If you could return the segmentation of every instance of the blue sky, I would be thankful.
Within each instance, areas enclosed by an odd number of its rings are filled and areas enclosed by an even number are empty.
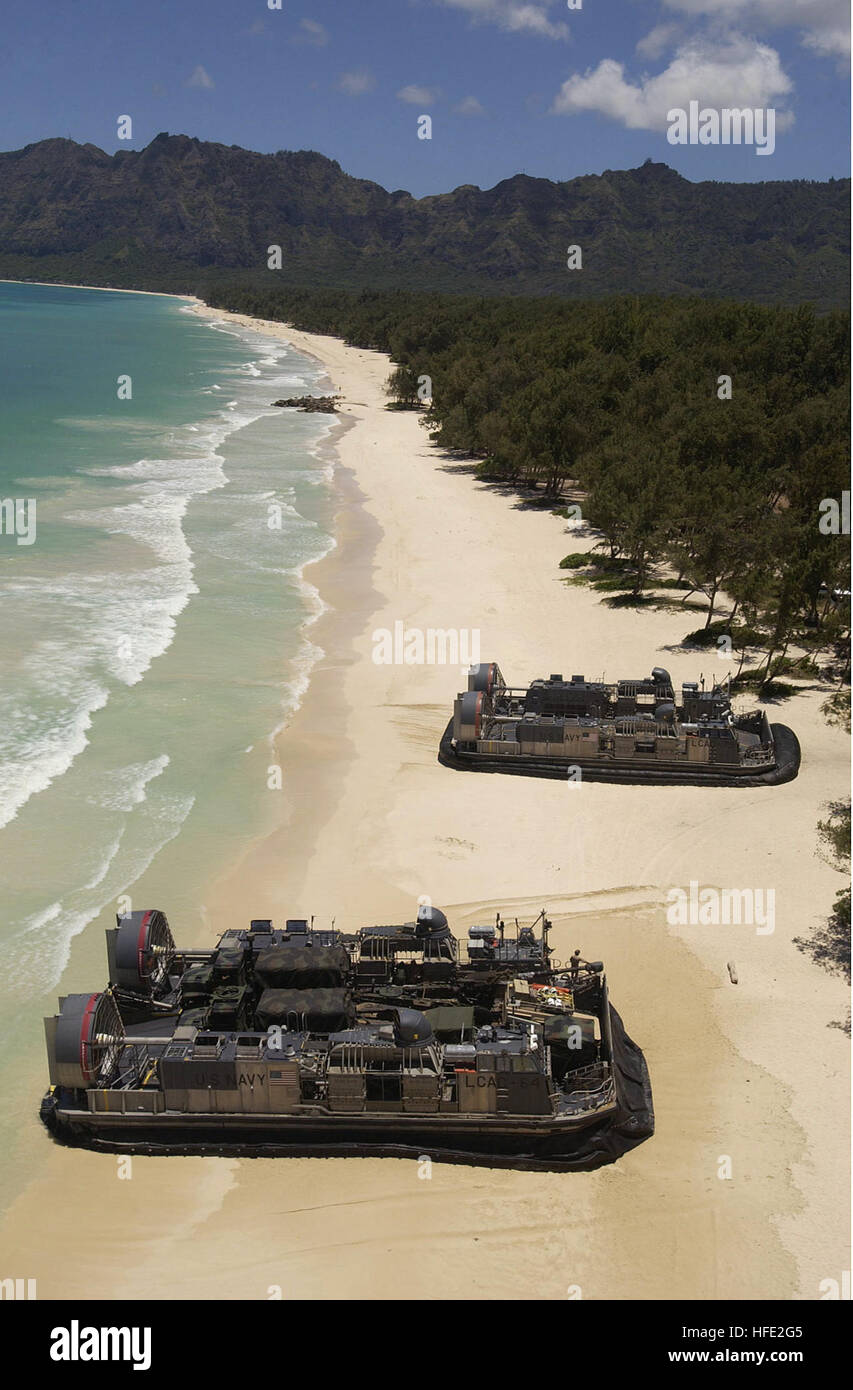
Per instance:
[[[66,136],[108,150],[141,148],[161,130],[263,150],[312,148],[337,159],[348,172],[421,196],[471,182],[486,188],[519,171],[558,180],[662,159],[690,179],[825,178],[849,173],[849,8],[847,0],[585,0],[570,10],[570,0],[280,0],[281,8],[255,0],[4,0],[0,90],[0,148],[10,150],[49,136]],[[666,139],[666,111],[692,100],[710,106],[773,107],[777,113],[776,152],[763,158],[746,146],[672,146]],[[432,140],[417,139],[417,118],[426,112],[433,119]],[[117,118],[127,114],[134,120],[131,141],[117,139]]]

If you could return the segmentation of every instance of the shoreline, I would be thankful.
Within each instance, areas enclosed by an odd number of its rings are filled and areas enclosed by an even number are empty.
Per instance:
[[[9,279],[0,274],[0,285],[42,285],[44,289],[96,289],[107,295],[153,295],[160,299],[182,299],[194,304],[204,303],[197,295],[174,295],[164,289],[120,289],[113,285],[73,285],[63,279]]]
[[[513,1265],[525,1297],[559,1299],[577,1282],[587,1298],[819,1298],[819,1281],[848,1266],[835,1193],[845,1154],[847,1040],[829,1025],[847,1000],[846,987],[791,946],[830,906],[840,878],[812,854],[819,808],[845,788],[846,736],[822,722],[819,694],[805,691],[790,702],[791,724],[803,737],[804,768],[794,784],[764,789],[566,787],[530,779],[468,776],[438,766],[437,742],[464,676],[460,667],[375,665],[371,631],[394,624],[481,629],[481,655],[520,682],[560,663],[625,677],[650,667],[690,621],[688,614],[607,610],[593,591],[567,586],[556,565],[564,553],[587,544],[547,511],[519,511],[428,442],[415,413],[386,411],[382,385],[391,367],[385,355],[195,302],[193,312],[267,333],[320,362],[342,396],[337,423],[322,444],[335,453],[336,547],[305,567],[327,607],[309,631],[322,651],[299,705],[274,740],[285,783],[276,827],[220,873],[208,897],[205,938],[254,915],[335,917],[345,931],[373,921],[409,920],[420,892],[444,907],[458,936],[498,907],[521,916],[548,905],[561,955],[579,946],[606,961],[615,1006],[648,1059],[657,1112],[657,1135],[613,1167],[579,1176],[437,1166],[428,1184],[406,1160],[307,1160],[134,1159],[134,1184],[116,1183],[110,1157],[52,1149],[44,1171],[12,1208],[1,1238],[25,1270],[35,1257],[49,1297],[83,1287],[88,1297],[264,1297],[268,1283],[283,1285],[286,1297],[395,1297],[400,1259],[417,1261],[406,1297],[472,1299]],[[778,900],[776,933],[762,938],[742,927],[667,928],[663,909],[667,887],[693,879],[703,884],[772,883]],[[675,650],[665,657],[676,679],[694,677],[702,658]],[[51,1231],[51,1201],[71,1182],[77,1203]],[[239,1294],[226,1283],[236,1241],[245,1249]],[[97,1224],[107,1248],[80,1254],[81,1233]],[[132,1225],[134,1262],[127,1260],[128,1220],[144,1209],[147,1226]],[[723,1182],[717,1171],[721,1155],[731,1157],[733,1177]],[[739,967],[737,988],[725,972],[729,958]]]
[[[113,287],[84,285],[67,282],[46,282],[27,280],[18,280],[0,277],[0,283],[41,286],[46,287],[68,288],[113,293],[123,293],[139,295],[149,295],[179,299],[196,304],[204,303],[195,295],[180,295],[169,292],[146,291]]]
[[[285,809],[274,829],[248,847],[242,857],[219,876],[210,892],[205,936],[224,930],[245,907],[245,885],[262,873],[280,835],[287,833],[288,864],[306,865],[336,794],[338,779],[350,769],[356,756],[346,730],[340,727],[343,712],[337,698],[339,672],[356,661],[353,645],[353,618],[367,619],[382,599],[371,583],[372,562],[381,534],[361,506],[364,500],[352,471],[337,463],[333,485],[337,496],[334,527],[335,545],[328,553],[304,565],[300,575],[317,588],[325,609],[307,629],[322,654],[311,665],[306,686],[295,709],[287,713],[271,740],[276,762],[282,769]],[[300,902],[306,873],[297,871],[279,880],[275,898],[252,903],[252,914],[280,919],[295,912],[293,901]],[[351,423],[336,433],[340,439]],[[334,447],[335,435],[329,435],[329,446]]]
[[[282,769],[284,807],[272,831],[250,844],[239,860],[225,868],[209,891],[204,935],[216,934],[234,920],[245,900],[245,884],[261,872],[280,835],[288,834],[288,861],[306,865],[313,840],[322,827],[335,793],[335,779],[354,761],[354,750],[340,725],[342,712],[336,699],[337,673],[356,659],[352,646],[354,620],[367,619],[383,598],[371,586],[372,565],[382,532],[366,510],[354,471],[341,460],[341,444],[359,422],[342,405],[328,420],[332,426],[317,448],[317,457],[333,466],[334,512],[331,550],[302,566],[299,578],[315,587],[324,607],[318,617],[305,623],[302,630],[321,653],[308,670],[307,684],[295,708],[287,712],[269,740],[277,763]],[[287,326],[218,310],[196,299],[189,310],[206,321],[231,323],[288,344],[324,370],[334,390],[328,365],[312,344],[294,341],[299,335]],[[300,893],[306,875],[297,873],[277,883],[275,898],[253,903],[251,915],[293,916],[292,896]]]

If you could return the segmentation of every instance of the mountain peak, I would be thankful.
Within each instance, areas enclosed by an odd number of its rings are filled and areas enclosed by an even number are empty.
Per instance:
[[[665,162],[661,162],[648,158],[638,167],[626,170],[608,170],[604,171],[603,177],[617,179],[629,178],[646,183],[661,182],[669,182],[675,184],[684,184],[690,182]]]

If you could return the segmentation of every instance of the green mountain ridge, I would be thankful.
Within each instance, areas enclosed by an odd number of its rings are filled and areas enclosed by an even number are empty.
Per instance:
[[[336,161],[314,151],[262,154],[180,135],[159,134],[145,149],[108,154],[93,145],[52,138],[0,156],[0,275],[203,292],[206,284],[305,285],[585,298],[616,293],[694,294],[788,304],[810,301],[823,310],[847,303],[849,270],[849,182],[691,183],[664,164],[648,162],[638,169],[590,174],[560,183],[519,173],[486,191],[471,184],[420,199],[347,174]],[[567,247],[582,246],[583,270],[567,270]],[[268,246],[282,247],[282,270],[267,270]]]

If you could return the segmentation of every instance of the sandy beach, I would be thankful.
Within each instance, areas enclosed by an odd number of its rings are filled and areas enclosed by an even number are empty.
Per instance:
[[[287,1299],[482,1299],[490,1290],[515,1299],[814,1299],[849,1267],[846,1188],[849,1080],[845,985],[791,944],[825,918],[843,881],[818,855],[816,822],[848,789],[848,738],[819,712],[826,691],[804,688],[775,715],[796,730],[804,750],[800,778],[780,788],[618,787],[460,774],[439,766],[435,751],[456,693],[466,685],[462,666],[376,664],[374,633],[396,627],[477,631],[482,660],[496,660],[513,683],[558,670],[614,679],[668,666],[676,681],[726,674],[717,657],[678,650],[682,637],[705,619],[689,608],[612,609],[591,589],[567,584],[558,562],[569,550],[590,548],[594,537],[475,478],[470,467],[435,450],[415,413],[386,410],[387,357],[330,339],[197,306],[195,311],[263,330],[322,361],[342,401],[336,434],[337,549],[307,571],[329,608],[311,631],[323,653],[301,707],[277,740],[283,780],[276,830],[223,870],[204,902],[210,935],[256,916],[315,916],[349,930],[372,922],[411,920],[420,893],[442,906],[460,937],[473,922],[550,910],[558,956],[575,948],[606,961],[612,1000],[648,1059],[655,1097],[657,1135],[614,1166],[591,1174],[546,1174],[435,1165],[428,1180],[403,1159],[305,1160],[134,1159],[131,1181],[120,1179],[115,1158],[54,1148],[0,1229],[6,1266],[39,1282],[39,1297]],[[750,926],[670,927],[664,910],[669,889],[691,884],[775,891],[775,931],[763,935]]]

